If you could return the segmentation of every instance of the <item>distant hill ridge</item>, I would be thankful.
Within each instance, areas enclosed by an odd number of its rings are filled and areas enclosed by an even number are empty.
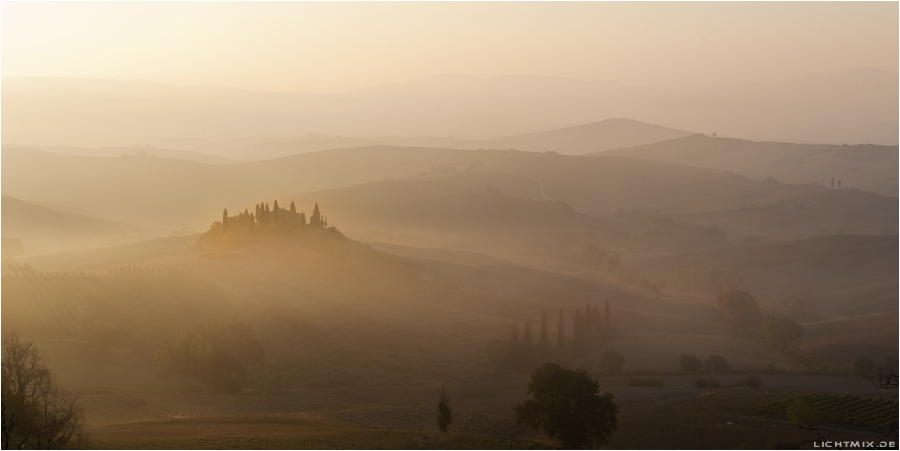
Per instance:
[[[856,188],[885,195],[897,196],[900,160],[897,146],[885,146],[870,144],[845,145],[807,144],[780,142],[761,142],[696,134],[658,142],[613,150],[594,155],[617,155],[646,160],[695,166],[729,171],[759,180],[771,177],[785,183],[808,183],[813,182],[828,186],[835,182],[835,188]]]

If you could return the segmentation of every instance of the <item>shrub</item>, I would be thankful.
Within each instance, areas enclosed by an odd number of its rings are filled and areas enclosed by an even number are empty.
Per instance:
[[[721,372],[729,372],[732,370],[731,366],[727,363],[727,359],[723,356],[715,355],[710,355],[708,359],[704,363],[708,371],[716,373]]]
[[[700,372],[703,368],[703,364],[700,359],[695,356],[688,354],[681,354],[679,362],[683,370],[688,373],[695,373]]]

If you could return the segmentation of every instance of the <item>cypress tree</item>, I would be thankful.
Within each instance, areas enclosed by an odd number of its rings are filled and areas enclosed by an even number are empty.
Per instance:
[[[223,219],[222,221],[223,225],[223,229],[227,231],[228,227],[228,215],[227,208],[223,210]]]
[[[541,330],[541,334],[540,338],[542,344],[548,344],[548,338],[547,317],[546,312],[543,312],[542,315]]]
[[[584,318],[584,326],[586,336],[590,336],[593,331],[593,321],[592,310],[589,302],[586,307]]]
[[[318,204],[316,203],[314,207],[314,210],[310,218],[310,225],[321,225],[321,216],[319,210]]]
[[[610,314],[609,303],[607,299],[605,306],[605,317],[604,321],[605,323],[604,325],[607,333],[611,333],[610,322]]]
[[[296,210],[294,201],[291,201],[290,208],[289,206],[289,211],[292,213],[296,213]]]
[[[559,316],[557,334],[557,343],[560,348],[564,345],[564,323],[563,312],[560,308]]]
[[[579,338],[583,336],[583,324],[581,315],[577,307],[574,314],[574,318],[573,331],[575,337]]]

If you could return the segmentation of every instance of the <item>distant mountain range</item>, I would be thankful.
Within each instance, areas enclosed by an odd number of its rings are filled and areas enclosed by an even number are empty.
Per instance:
[[[436,76],[412,82],[384,85],[333,95],[258,92],[213,86],[184,87],[152,82],[45,78],[5,78],[2,83],[4,143],[93,147],[148,145],[186,150],[210,150],[210,141],[245,139],[244,144],[289,140],[311,132],[355,137],[420,136],[489,139],[564,128],[610,118],[631,117],[681,130],[756,140],[841,144],[898,144],[898,75],[876,69],[862,69],[836,74],[813,74],[782,83],[748,83],[725,87],[709,87],[666,90],[634,87],[612,82],[589,82],[553,77],[499,77],[486,79],[468,76]],[[234,140],[217,147],[223,151],[236,148]],[[646,141],[613,145],[634,145],[652,142]],[[571,153],[602,149],[581,148]],[[379,141],[384,144],[402,144],[398,142]],[[510,146],[501,140],[494,145]]]

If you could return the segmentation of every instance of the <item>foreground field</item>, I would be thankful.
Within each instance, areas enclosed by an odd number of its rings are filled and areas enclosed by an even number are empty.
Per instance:
[[[267,416],[263,417],[226,417],[172,420],[97,427],[90,430],[92,436],[91,447],[98,449],[547,449],[548,445],[533,441],[485,435],[425,431],[379,430],[335,421],[288,416]]]

